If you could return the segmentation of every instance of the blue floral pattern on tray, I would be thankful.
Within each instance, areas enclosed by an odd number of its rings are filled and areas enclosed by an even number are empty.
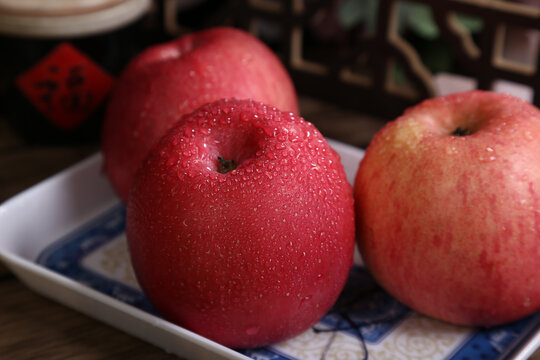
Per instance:
[[[352,354],[357,358],[377,358],[378,354],[390,354],[395,351],[398,358],[439,358],[457,360],[486,359],[501,359],[526,340],[528,336],[540,326],[540,312],[519,321],[504,326],[487,329],[477,329],[457,327],[421,316],[397,301],[381,289],[366,270],[356,265],[351,271],[347,284],[339,299],[329,313],[309,331],[290,341],[259,349],[238,350],[243,354],[258,360],[291,359],[329,359],[342,353]],[[67,277],[154,315],[160,316],[138,287],[125,283],[85,265],[84,259],[99,251],[109,244],[122,238],[125,228],[125,207],[118,205],[46,248],[37,259],[38,263]]]

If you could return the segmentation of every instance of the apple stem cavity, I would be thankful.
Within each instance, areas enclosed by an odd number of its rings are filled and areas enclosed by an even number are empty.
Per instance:
[[[218,157],[219,164],[218,168],[218,172],[222,174],[224,174],[234,170],[238,167],[234,160],[227,160],[219,156]]]
[[[451,135],[456,136],[467,136],[472,134],[472,133],[469,129],[460,127],[457,127],[452,133]]]

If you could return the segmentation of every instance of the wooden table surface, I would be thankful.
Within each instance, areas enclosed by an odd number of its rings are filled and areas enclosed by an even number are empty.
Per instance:
[[[75,359],[80,360],[89,359],[178,359],[164,351],[95,320],[45,298],[30,291],[9,272],[1,263],[0,265],[0,359]],[[0,203],[19,192],[94,153],[99,151],[99,144],[93,144],[62,146],[32,146],[26,143],[8,125],[6,121],[0,118]],[[307,98],[301,98],[302,115],[317,126],[324,135],[360,147],[365,147],[375,132],[385,123],[381,120]],[[530,359],[540,360],[539,350]]]

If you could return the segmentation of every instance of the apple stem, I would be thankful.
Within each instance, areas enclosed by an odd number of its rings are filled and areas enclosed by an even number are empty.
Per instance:
[[[235,160],[227,160],[219,156],[218,157],[219,164],[218,168],[218,172],[224,174],[234,170],[238,167],[237,166],[234,161]]]
[[[472,134],[472,133],[469,129],[460,127],[457,127],[452,134],[454,136],[467,136]]]

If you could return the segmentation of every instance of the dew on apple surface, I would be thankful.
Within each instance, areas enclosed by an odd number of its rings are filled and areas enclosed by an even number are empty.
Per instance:
[[[246,335],[251,336],[255,335],[259,332],[260,328],[259,326],[249,326],[245,331]]]
[[[457,148],[454,146],[449,146],[451,147],[446,147],[446,153],[450,155],[457,154],[458,152]]]
[[[303,306],[307,304],[312,299],[312,295],[307,295],[305,296],[301,299],[300,306]]]

